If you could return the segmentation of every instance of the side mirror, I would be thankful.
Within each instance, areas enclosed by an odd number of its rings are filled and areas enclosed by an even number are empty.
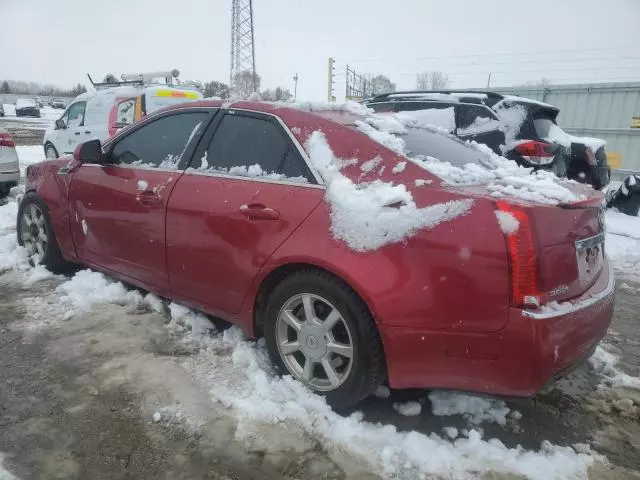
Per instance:
[[[88,141],[77,146],[74,152],[73,156],[75,160],[81,163],[97,164],[101,164],[103,159],[101,142],[98,139]]]
[[[65,129],[66,127],[66,125],[63,119],[58,119],[55,121],[55,125],[57,129]]]

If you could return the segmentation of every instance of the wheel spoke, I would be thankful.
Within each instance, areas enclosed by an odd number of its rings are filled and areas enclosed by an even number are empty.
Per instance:
[[[351,359],[353,356],[353,349],[351,345],[337,342],[331,340],[327,345],[328,352],[329,351],[347,358]]]
[[[332,386],[337,386],[340,382],[339,378],[337,373],[331,364],[328,358],[324,357],[321,361],[321,364],[324,369],[326,374],[329,381]]]
[[[23,215],[23,220],[26,226],[29,227],[31,226],[32,222],[30,217],[30,213],[26,212]]]
[[[37,226],[43,228],[45,225],[45,220],[43,216],[41,214],[41,216],[37,218],[36,223]]]
[[[39,242],[36,243],[36,248],[38,253],[41,257],[44,256],[44,249],[43,245]]]
[[[310,295],[302,295],[302,301],[304,309],[305,321],[310,323],[314,320],[315,316],[313,305],[313,301]]]
[[[296,340],[297,341],[288,342],[280,345],[280,350],[283,355],[289,355],[300,350],[300,345],[298,341]]]
[[[305,363],[302,374],[303,379],[310,382],[313,376],[313,368],[315,363],[311,358],[307,357],[305,357]]]
[[[331,311],[322,324],[323,327],[326,332],[330,332],[337,322],[341,319],[341,315],[337,309],[332,309]]]
[[[295,317],[291,311],[287,310],[285,310],[281,316],[281,318],[283,321],[297,332],[299,332],[301,328],[301,324],[300,320],[296,317]]]
[[[26,231],[23,231],[25,232],[22,232],[22,239],[24,243],[25,243],[31,240],[32,237],[30,232]]]
[[[48,241],[46,233],[43,231],[41,229],[38,235],[38,239],[44,242]]]
[[[38,219],[37,211],[38,213],[38,211],[36,206],[32,204],[30,206],[30,218],[32,223],[36,223]]]

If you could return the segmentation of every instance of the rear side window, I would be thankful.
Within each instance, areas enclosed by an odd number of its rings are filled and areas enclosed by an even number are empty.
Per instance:
[[[209,114],[205,112],[189,112],[162,117],[135,130],[116,143],[111,153],[111,163],[142,168],[159,168],[173,170],[178,169],[180,161],[190,143],[195,141],[202,132]]]
[[[296,148],[278,125],[267,119],[235,114],[226,114],[222,119],[203,157],[192,162],[191,168],[202,172],[226,174],[247,177],[262,177],[278,180],[288,180],[315,183],[310,171]]]

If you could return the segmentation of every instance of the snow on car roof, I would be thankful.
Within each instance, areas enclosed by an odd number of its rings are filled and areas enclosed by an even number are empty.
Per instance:
[[[541,101],[519,96],[513,95],[504,95],[503,99],[495,104],[493,108],[499,108],[499,105],[506,103],[524,103],[533,105],[537,105],[542,107],[555,110],[559,110],[559,108],[555,106]]]

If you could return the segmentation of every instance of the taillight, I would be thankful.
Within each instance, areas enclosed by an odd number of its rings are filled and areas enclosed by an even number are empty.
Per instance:
[[[534,165],[544,165],[552,163],[554,159],[554,155],[551,150],[552,145],[546,143],[535,141],[526,141],[528,142],[523,142],[515,146],[515,150],[530,163]]]
[[[11,134],[5,133],[0,133],[0,147],[6,147],[15,148],[15,143]]]
[[[509,229],[509,233],[504,232],[507,246],[510,266],[511,282],[512,304],[521,307],[539,307],[543,301],[543,294],[540,288],[540,276],[539,261],[532,228],[531,220],[527,212],[515,205],[499,200],[496,204],[499,211],[507,213],[514,217],[518,223],[517,229]]]

